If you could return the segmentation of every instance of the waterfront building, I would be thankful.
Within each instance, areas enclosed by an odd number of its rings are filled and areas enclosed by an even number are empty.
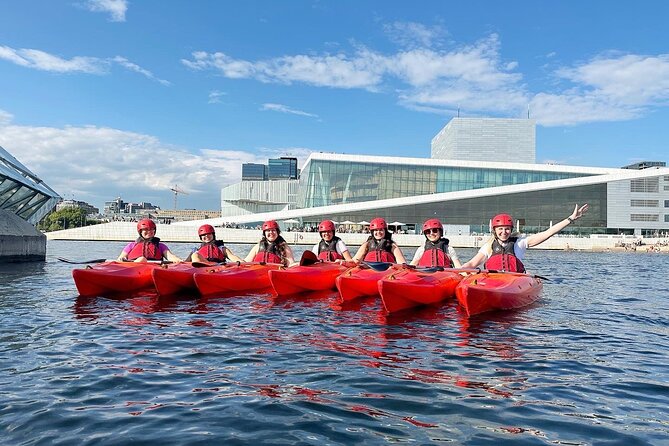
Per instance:
[[[61,197],[25,166],[0,146],[0,262],[44,260],[46,255],[46,237],[40,232],[35,229],[34,225],[52,211]]]
[[[297,166],[297,158],[291,157],[281,157],[274,159],[269,159],[267,165],[254,163],[246,163],[242,165],[242,181],[223,188],[221,192],[221,217],[227,217],[287,210],[296,208],[297,191],[299,183],[299,170]]]
[[[416,230],[427,218],[438,217],[447,225],[468,225],[470,232],[487,232],[491,216],[502,211],[514,215],[520,229],[525,232],[537,232],[564,218],[576,203],[590,203],[590,210],[577,224],[568,226],[563,232],[577,234],[624,234],[646,235],[667,230],[669,221],[669,168],[655,166],[644,169],[607,168],[517,163],[475,162],[454,160],[313,153],[305,163],[300,176],[298,197],[295,209],[224,217],[210,221],[216,224],[232,223],[253,224],[270,218],[279,220],[296,219],[304,226],[312,226],[325,217],[341,221],[364,222],[380,215],[389,222],[399,222],[402,230]]]
[[[94,215],[99,214],[99,209],[83,201],[73,200],[67,199],[69,200],[63,200],[56,204],[56,211],[69,208],[78,208],[83,209],[86,213],[86,215]]]
[[[504,158],[519,163],[536,163],[536,121],[532,119],[486,118],[457,118],[452,119],[431,141],[431,158],[436,159],[442,159],[476,161],[491,161],[499,158],[500,154],[504,154]]]
[[[4,148],[0,147],[0,208],[8,211],[33,224],[37,223],[53,209],[61,197],[47,185],[36,175],[10,154]]]
[[[513,215],[519,229],[525,232],[538,232],[563,219],[577,203],[589,203],[590,209],[583,219],[562,231],[567,234],[622,234],[649,235],[669,229],[669,170],[664,162],[646,161],[621,168],[608,168],[536,164],[535,121],[528,119],[454,118],[432,139],[432,159],[312,153],[300,172],[295,205],[287,204],[287,198],[270,187],[263,189],[263,185],[272,182],[243,182],[223,190],[223,211],[219,223],[255,224],[267,219],[296,220],[303,226],[314,226],[323,218],[357,223],[358,229],[377,215],[397,224],[394,229],[418,232],[422,221],[438,216],[445,224],[478,233],[487,232],[491,216],[504,211]],[[491,162],[502,152],[514,162]],[[236,208],[225,208],[232,203]]]
[[[283,179],[281,180],[249,181],[243,181],[223,188],[221,192],[221,217],[229,217],[287,210],[296,208],[297,194],[299,179]]]

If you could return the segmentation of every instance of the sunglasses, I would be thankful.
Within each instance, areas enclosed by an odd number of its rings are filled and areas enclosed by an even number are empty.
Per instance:
[[[429,229],[424,231],[424,233],[425,235],[430,234],[439,234],[440,232],[440,230],[435,228],[431,229]]]

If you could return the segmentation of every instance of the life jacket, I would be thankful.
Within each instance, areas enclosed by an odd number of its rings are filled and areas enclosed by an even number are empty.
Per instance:
[[[425,267],[433,267],[438,266],[450,268],[454,266],[450,257],[448,256],[449,240],[442,237],[435,244],[429,240],[426,240],[423,253],[419,261],[418,266]]]
[[[341,240],[338,236],[333,236],[333,239],[329,243],[322,239],[321,240],[318,247],[318,259],[325,261],[332,262],[339,259],[343,259],[343,257],[336,249],[337,243]]]
[[[226,252],[226,248],[223,241],[219,240],[213,240],[207,243],[202,243],[200,247],[197,252],[208,261],[213,262],[221,262],[225,263],[227,257]]]
[[[278,246],[286,241],[279,235],[276,240],[270,243],[264,238],[260,241],[259,245],[259,249],[257,253],[253,259],[254,262],[275,263],[284,263]]]
[[[512,237],[508,239],[506,246],[502,246],[496,238],[492,243],[492,254],[485,264],[485,269],[498,270],[509,272],[514,272],[525,273],[525,267],[521,260],[515,256],[514,246],[518,239],[517,237]]]
[[[378,262],[384,262],[395,263],[396,261],[395,257],[392,252],[392,247],[393,243],[392,240],[384,239],[377,241],[372,235],[367,243],[367,253],[363,261]]]
[[[160,250],[160,239],[156,237],[146,239],[139,237],[136,241],[135,245],[127,255],[127,259],[130,261],[134,260],[140,257],[144,257],[148,260],[162,260],[163,256]]]

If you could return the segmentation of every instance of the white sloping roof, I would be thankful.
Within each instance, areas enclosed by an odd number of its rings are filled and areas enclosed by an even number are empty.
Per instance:
[[[268,220],[272,219],[279,220],[310,217],[321,217],[373,209],[382,209],[421,204],[450,201],[500,195],[582,186],[663,175],[669,175],[669,168],[650,168],[642,170],[618,169],[603,169],[605,173],[597,175],[576,178],[537,182],[460,191],[439,193],[424,195],[326,206],[267,213],[249,214],[232,217],[224,217],[206,220],[172,223],[184,225],[199,225],[205,223],[214,224],[237,223],[242,224]]]

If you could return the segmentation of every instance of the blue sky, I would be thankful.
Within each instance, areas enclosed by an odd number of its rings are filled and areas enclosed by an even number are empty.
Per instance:
[[[537,161],[574,165],[617,167],[641,160],[667,160],[669,86],[668,3],[663,1],[620,2],[600,1],[484,1],[462,2],[432,1],[223,1],[26,0],[4,3],[0,17],[0,144],[66,198],[81,199],[101,208],[105,200],[148,201],[167,209],[173,207],[172,185],[189,192],[179,196],[179,208],[219,209],[221,187],[239,181],[242,162],[265,162],[270,157],[293,155],[304,161],[312,151],[375,155],[430,157],[430,140],[458,111],[462,117],[526,117],[528,108],[537,122]]]

